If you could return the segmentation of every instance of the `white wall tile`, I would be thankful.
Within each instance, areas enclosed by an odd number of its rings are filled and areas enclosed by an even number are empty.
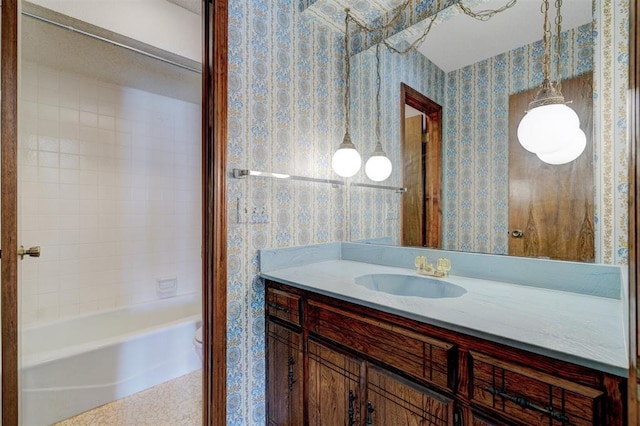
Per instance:
[[[48,152],[41,149],[38,156],[38,165],[41,167],[59,167],[59,154],[56,152]]]
[[[79,122],[81,126],[96,128],[98,124],[98,114],[92,112],[82,111],[79,114]]]
[[[25,63],[21,90],[20,165],[20,232],[25,242],[42,247],[42,258],[23,263],[23,301],[31,304],[22,308],[22,320],[29,324],[157,299],[154,282],[158,276],[179,276],[179,294],[200,291],[200,143],[199,106],[141,91],[107,84],[84,76],[59,71],[32,63]]]
[[[78,125],[80,123],[79,118],[79,113],[78,109],[73,109],[66,107],[60,107],[59,112],[60,122],[62,123]]]

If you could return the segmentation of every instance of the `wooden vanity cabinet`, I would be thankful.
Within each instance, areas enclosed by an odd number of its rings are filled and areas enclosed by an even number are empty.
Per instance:
[[[476,405],[500,412],[508,418],[514,419],[526,424],[551,424],[593,425],[603,412],[604,396],[603,391],[552,376],[540,371],[531,369],[470,351],[473,376],[470,398]]]
[[[366,411],[367,425],[422,425],[445,426],[454,424],[454,400],[446,396],[392,373],[388,370],[370,364],[367,369],[366,386]]]
[[[334,349],[312,339],[308,339],[308,380],[307,384],[308,416],[308,424],[313,426],[352,425],[361,425],[361,373],[362,361],[343,352]]]
[[[267,280],[267,416],[269,425],[432,425],[513,426],[538,425],[623,425],[626,380],[616,376],[426,324],[399,316]],[[292,366],[287,360],[293,352],[298,353]]]
[[[267,425],[297,425],[303,423],[303,358],[302,333],[290,329],[273,321],[267,321],[267,374],[269,378],[266,391],[268,395],[277,395],[277,398],[267,399]]]
[[[267,399],[267,425],[300,425],[304,423],[303,401],[304,364],[303,357],[303,337],[301,325],[300,311],[301,297],[282,291],[273,289],[268,292],[266,299],[267,310],[266,333],[266,370],[268,379],[266,393],[277,397]]]

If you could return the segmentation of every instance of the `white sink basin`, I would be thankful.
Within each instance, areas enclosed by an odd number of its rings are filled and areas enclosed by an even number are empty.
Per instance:
[[[439,279],[414,275],[392,274],[369,274],[356,277],[354,279],[356,284],[372,290],[400,296],[412,296],[426,298],[439,298],[458,297],[466,293],[465,289],[457,285]]]

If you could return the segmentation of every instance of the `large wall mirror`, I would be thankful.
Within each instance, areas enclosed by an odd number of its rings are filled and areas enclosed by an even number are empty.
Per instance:
[[[514,6],[483,22],[464,15],[456,5],[440,12],[422,46],[403,55],[381,48],[381,112],[382,143],[395,168],[384,190],[351,185],[349,201],[349,238],[354,241],[369,241],[487,253],[517,255],[591,262],[624,263],[626,254],[626,154],[624,129],[611,124],[612,116],[626,117],[626,94],[622,89],[611,94],[612,88],[626,88],[626,72],[616,72],[615,65],[602,60],[602,52],[618,49],[625,55],[627,46],[602,36],[597,21],[613,7],[602,0],[565,0],[562,5],[562,26],[560,72],[564,96],[581,118],[581,129],[588,135],[587,150],[575,161],[558,167],[544,163],[518,145],[515,129],[542,81],[542,2],[538,0],[518,0]],[[375,45],[351,57],[351,135],[366,159],[375,144],[374,125],[376,108]],[[387,40],[399,48],[417,38],[428,23],[420,22]],[[442,108],[439,115],[417,107],[416,96]],[[491,0],[478,4],[474,9],[498,9],[508,2]],[[357,183],[371,183],[362,172],[353,179]],[[408,188],[406,193],[395,191],[393,187]],[[551,76],[555,79],[557,68],[553,63]],[[414,154],[407,153],[412,145],[418,147]],[[554,1],[549,14],[555,19]],[[428,146],[440,143],[440,151]]]

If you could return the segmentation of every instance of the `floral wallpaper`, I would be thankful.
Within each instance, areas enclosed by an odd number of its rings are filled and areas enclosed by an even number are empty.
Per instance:
[[[596,260],[604,263],[627,264],[628,260],[628,160],[627,108],[628,74],[629,5],[627,1],[615,1],[595,0],[594,18],[594,110],[598,112],[594,120],[596,139],[600,141],[595,155],[596,174],[599,179],[596,183],[597,210],[596,235],[599,240],[595,245],[601,247]]]
[[[378,185],[397,187],[402,186],[400,158],[400,109],[398,105],[400,98],[400,83],[405,83],[441,105],[445,104],[445,94],[446,74],[423,55],[414,51],[401,55],[393,53],[385,48],[380,48],[381,78],[381,141],[384,149],[392,163],[392,176]],[[400,210],[401,194],[392,189],[382,190],[356,186],[349,189],[349,240],[359,240],[380,237],[389,237],[395,244],[400,242]],[[350,81],[351,129],[352,139],[360,151],[364,162],[374,149],[376,142],[375,126],[376,108],[376,62],[373,48],[353,56],[351,63],[351,77]],[[374,183],[365,176],[364,167],[351,180],[361,183]]]
[[[344,134],[343,85],[344,61],[341,35],[304,17],[291,0],[247,0],[229,2],[229,114],[228,169],[241,168],[329,179],[336,179],[330,165],[332,153]],[[228,425],[265,424],[265,405],[264,288],[257,276],[257,249],[345,240],[345,186],[260,178],[254,176],[243,179],[229,178],[228,183],[228,369]]]
[[[229,114],[228,169],[243,168],[336,180],[330,166],[331,156],[344,134],[343,89],[345,85],[342,34],[304,10],[304,3],[317,4],[326,0],[238,0],[229,3]],[[257,249],[396,235],[398,231],[398,194],[391,190],[383,191],[349,186],[354,182],[367,182],[361,172],[343,186],[252,177],[228,180],[228,385],[227,418],[229,425],[264,425],[265,418],[264,288],[257,276]],[[595,17],[598,22],[591,34],[595,41],[594,67],[596,86],[595,101],[602,111],[597,130],[602,141],[596,152],[601,177],[597,187],[600,206],[613,206],[597,212],[603,263],[626,263],[627,201],[626,152],[626,110],[628,6],[596,0]],[[410,86],[421,74],[429,77],[422,88],[416,80],[414,87],[446,105],[458,80],[461,85],[468,74],[496,69],[507,75],[508,58],[506,54],[446,75],[421,57],[411,57],[416,67],[405,67],[394,59],[383,71],[384,79],[405,78]],[[373,134],[373,74],[352,83],[352,136],[365,160],[375,142]],[[501,179],[493,167],[500,157],[498,149],[468,144],[475,150],[486,150],[487,163],[469,163],[470,173],[487,173],[489,185],[495,185]],[[393,101],[385,112],[392,118],[398,113],[396,89],[385,88],[381,97]],[[363,69],[373,65],[373,54],[365,52],[353,58],[352,67]],[[455,193],[463,182],[462,176],[448,176],[446,190]],[[521,83],[486,73],[486,84],[496,80],[503,86]],[[382,122],[382,131],[386,141],[393,140],[397,129]],[[499,238],[488,235],[484,242],[494,250],[501,244]],[[456,217],[447,218],[447,231],[465,212],[460,208]],[[449,161],[462,161],[448,146]],[[400,183],[396,174],[386,184],[392,186]],[[391,157],[395,168],[399,159]],[[393,147],[385,145],[390,154]]]

